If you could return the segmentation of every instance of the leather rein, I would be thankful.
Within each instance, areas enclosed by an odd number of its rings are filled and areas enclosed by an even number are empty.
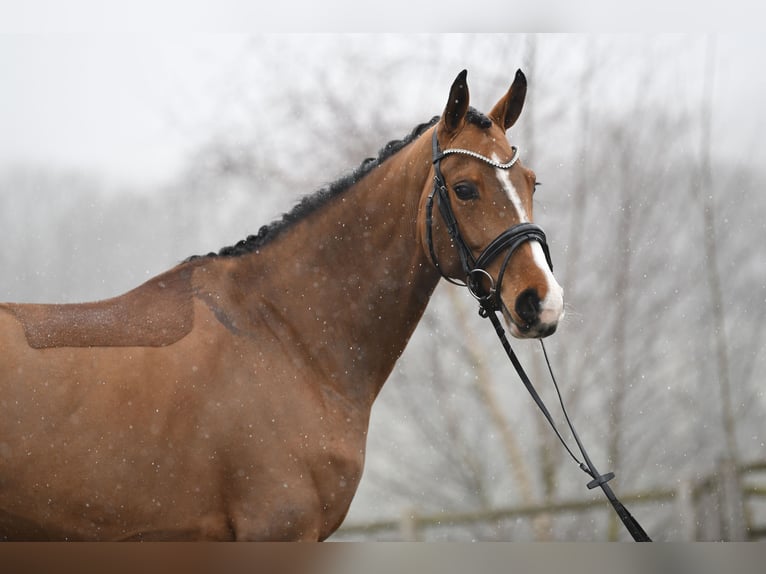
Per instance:
[[[509,169],[517,162],[519,155],[517,147],[513,147],[513,155],[510,161],[503,164],[471,151],[460,149],[440,150],[437,135],[434,128],[432,142],[434,173],[434,184],[426,202],[426,241],[432,263],[446,280],[454,284],[467,287],[479,303],[479,315],[490,319],[501,343],[522,382],[563,446],[581,470],[590,476],[592,480],[586,484],[588,489],[600,487],[623,523],[635,540],[639,542],[651,542],[650,538],[638,522],[617,498],[608,483],[615,475],[611,472],[604,474],[599,473],[586,451],[568,415],[542,339],[540,341],[547,366],[561,406],[565,419],[584,461],[580,461],[559,432],[549,411],[527,375],[513,350],[497,315],[497,311],[501,310],[500,289],[505,270],[514,252],[527,241],[536,241],[541,244],[548,264],[552,272],[553,268],[545,234],[540,226],[527,222],[515,224],[496,237],[476,258],[461,236],[458,224],[451,206],[446,183],[441,170],[440,162],[447,155],[460,154],[472,157],[499,169]],[[438,261],[433,244],[433,206],[435,199],[451,240],[458,252],[465,277],[465,282],[457,281],[447,276]],[[505,251],[505,254],[496,282],[486,270],[486,266]],[[482,286],[482,277],[490,282],[489,289]]]

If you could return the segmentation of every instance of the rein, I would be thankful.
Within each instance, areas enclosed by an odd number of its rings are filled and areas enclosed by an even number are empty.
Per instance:
[[[433,188],[427,199],[426,210],[426,240],[432,262],[446,280],[454,284],[467,287],[479,303],[479,315],[490,320],[501,343],[522,382],[563,446],[580,469],[590,476],[592,480],[586,484],[588,489],[600,487],[626,528],[636,542],[652,542],[650,538],[638,522],[616,496],[608,483],[616,475],[612,472],[602,474],[598,471],[586,451],[567,413],[544,343],[540,340],[546,363],[566,421],[584,461],[579,460],[558,430],[548,409],[526,373],[512,348],[496,312],[501,309],[500,288],[504,273],[513,253],[526,241],[537,241],[542,247],[551,272],[553,268],[545,234],[540,226],[530,223],[521,223],[508,228],[496,238],[475,258],[460,234],[457,222],[450,204],[446,183],[440,168],[441,159],[450,154],[465,154],[500,169],[510,169],[518,159],[518,149],[513,147],[513,156],[508,163],[503,164],[471,151],[460,149],[440,150],[435,129],[432,146],[435,176]],[[446,275],[438,262],[433,244],[432,230],[434,197],[437,198],[439,209],[450,237],[458,252],[466,279],[462,282],[454,280]],[[505,250],[507,250],[496,283],[484,268]],[[480,282],[482,276],[490,281],[490,289],[484,289]]]

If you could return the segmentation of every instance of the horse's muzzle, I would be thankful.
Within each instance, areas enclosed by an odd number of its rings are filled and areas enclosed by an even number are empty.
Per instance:
[[[527,289],[517,296],[513,306],[514,313],[511,313],[505,303],[502,306],[503,314],[510,327],[512,335],[518,338],[543,338],[553,334],[556,330],[563,315],[563,291],[558,284],[549,285],[549,292],[544,299],[541,299],[536,289]]]

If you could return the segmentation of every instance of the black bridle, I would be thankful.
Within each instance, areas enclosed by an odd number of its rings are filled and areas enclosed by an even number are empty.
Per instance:
[[[510,169],[518,159],[518,149],[513,147],[513,156],[508,163],[502,164],[469,150],[457,149],[440,150],[435,128],[432,143],[434,171],[434,184],[426,202],[426,241],[432,263],[446,280],[454,284],[467,287],[480,304],[479,315],[490,319],[507,354],[523,383],[569,455],[592,480],[587,485],[588,489],[600,487],[627,529],[636,541],[647,542],[652,541],[638,522],[617,498],[608,483],[615,475],[611,472],[604,474],[599,473],[586,451],[568,415],[542,339],[540,339],[545,359],[566,421],[584,461],[580,461],[560,434],[551,415],[522,366],[508,340],[496,312],[502,309],[500,297],[500,288],[505,271],[513,254],[520,246],[529,241],[536,241],[541,244],[548,264],[552,272],[553,268],[545,234],[540,226],[526,221],[512,226],[490,242],[476,259],[462,237],[450,203],[446,182],[441,171],[440,161],[449,154],[461,154],[473,157],[500,169]],[[464,284],[446,275],[439,263],[434,249],[432,228],[434,197],[438,202],[439,209],[450,237],[458,252],[465,277]],[[486,270],[486,266],[505,252],[496,282]],[[489,288],[482,287],[482,277],[489,280]]]
[[[518,150],[514,146],[512,159],[507,163],[502,164],[471,151],[459,149],[440,150],[435,129],[432,140],[434,172],[434,184],[426,202],[426,241],[433,264],[445,279],[451,283],[462,286],[467,286],[472,294],[481,304],[481,308],[491,312],[502,309],[499,295],[503,277],[512,255],[520,246],[528,241],[536,241],[541,244],[549,267],[553,269],[545,234],[541,227],[533,223],[525,222],[514,225],[504,231],[498,236],[475,258],[472,251],[462,237],[450,203],[446,182],[441,172],[441,160],[446,156],[452,154],[461,154],[478,159],[499,169],[510,169],[518,159]],[[433,221],[433,203],[436,196],[439,210],[446,225],[447,231],[458,252],[465,277],[464,284],[446,275],[439,262],[434,249],[432,229]],[[487,266],[503,252],[507,252],[496,282],[486,270]],[[482,276],[490,281],[490,287],[486,290],[481,284]]]

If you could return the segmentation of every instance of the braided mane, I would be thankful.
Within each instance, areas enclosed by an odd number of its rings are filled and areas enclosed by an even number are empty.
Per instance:
[[[190,261],[205,257],[234,257],[250,253],[264,246],[296,222],[315,212],[334,198],[347,190],[390,157],[413,141],[438,122],[440,116],[434,116],[432,119],[415,127],[407,136],[399,140],[392,140],[383,147],[375,158],[367,158],[353,171],[314,193],[304,197],[288,212],[279,219],[261,227],[256,235],[251,235],[232,246],[223,247],[218,253],[212,252],[204,256],[196,255],[190,257],[185,261]],[[487,117],[470,107],[466,120],[482,128],[488,128],[492,123]]]

